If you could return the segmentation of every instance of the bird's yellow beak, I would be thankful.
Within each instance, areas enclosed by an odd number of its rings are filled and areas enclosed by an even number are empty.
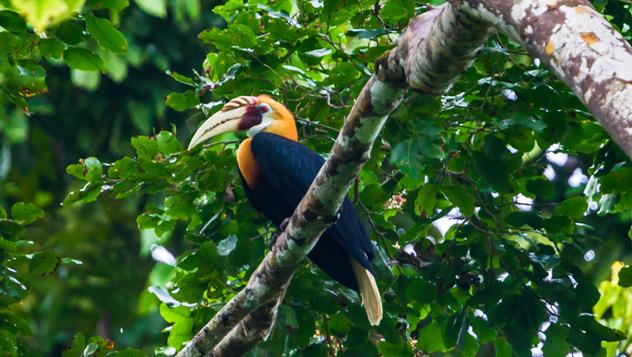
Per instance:
[[[247,107],[240,107],[225,111],[219,111],[207,119],[194,134],[188,146],[189,151],[199,144],[211,138],[220,134],[232,131],[236,131],[240,129],[240,122],[247,112]]]

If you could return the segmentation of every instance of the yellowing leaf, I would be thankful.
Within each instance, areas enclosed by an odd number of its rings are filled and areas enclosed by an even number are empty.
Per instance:
[[[51,25],[59,23],[68,18],[74,13],[80,10],[86,0],[12,0],[13,5],[27,20],[37,31],[42,31]]]

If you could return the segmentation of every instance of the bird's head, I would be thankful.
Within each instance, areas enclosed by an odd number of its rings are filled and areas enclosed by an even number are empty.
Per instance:
[[[195,133],[188,147],[189,150],[210,138],[229,131],[245,131],[251,137],[261,132],[267,132],[279,135],[295,141],[298,139],[296,127],[294,119],[292,115],[286,107],[266,95],[260,95],[258,96],[241,96],[234,99],[225,104],[223,108],[205,121]]]

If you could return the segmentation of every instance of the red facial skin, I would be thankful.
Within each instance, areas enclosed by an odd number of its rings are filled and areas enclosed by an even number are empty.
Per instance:
[[[262,106],[251,105],[246,108],[246,113],[242,117],[238,125],[238,129],[241,131],[245,131],[255,126],[260,124],[262,121],[262,114],[268,112],[268,107]]]

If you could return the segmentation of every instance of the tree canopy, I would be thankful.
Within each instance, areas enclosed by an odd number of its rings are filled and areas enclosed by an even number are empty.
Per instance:
[[[197,0],[86,0],[0,1],[0,204],[0,307],[0,348],[10,355],[45,354],[75,356],[176,354],[221,307],[243,288],[265,255],[276,230],[247,203],[233,155],[242,136],[229,133],[191,152],[184,149],[196,126],[230,99],[242,95],[269,94],[288,107],[298,121],[300,142],[326,156],[353,104],[385,52],[391,50],[411,19],[444,1],[227,1],[210,5]],[[632,163],[574,93],[514,40],[499,33],[490,36],[475,61],[445,95],[435,96],[410,91],[388,120],[348,196],[359,210],[377,250],[375,262],[385,313],[381,325],[370,327],[356,294],[332,280],[311,264],[304,264],[291,281],[270,338],[258,345],[251,355],[359,356],[468,355],[526,355],[565,356],[570,352],[612,356],[629,351],[632,341]],[[632,37],[632,4],[611,0],[592,3],[629,42]]]

